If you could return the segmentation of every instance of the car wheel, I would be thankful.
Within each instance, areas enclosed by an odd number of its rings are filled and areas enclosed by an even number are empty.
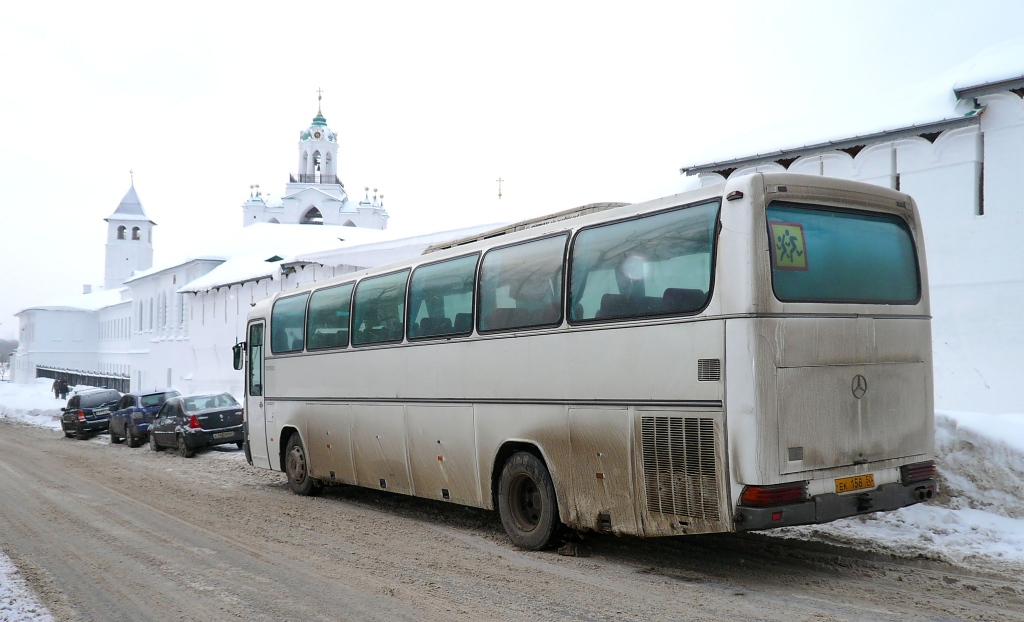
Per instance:
[[[500,517],[505,530],[514,544],[524,549],[539,550],[550,546],[560,522],[554,488],[549,472],[541,460],[531,453],[520,452],[513,455],[504,466],[499,482],[498,501]]]
[[[128,446],[132,448],[136,448],[140,446],[140,440],[135,432],[134,426],[130,426],[126,425],[125,431],[125,435],[127,442]]]
[[[75,436],[75,432],[66,428],[62,420],[61,424],[63,433],[64,433],[65,437],[70,438],[74,437]]]
[[[194,454],[194,450],[189,448],[185,441],[184,436],[180,435],[177,438],[177,453],[180,457],[187,458],[191,458]]]
[[[160,451],[160,447],[157,442],[155,436],[151,430],[149,437],[149,446],[152,451],[156,452]]]
[[[239,450],[243,449],[244,445],[244,441],[238,441],[234,444],[236,444],[236,446]]]
[[[296,494],[304,496],[316,496],[322,491],[323,487],[321,483],[310,476],[308,460],[300,436],[296,433],[291,436],[288,443],[285,456],[285,465],[290,489]]]
[[[122,437],[121,437],[115,432],[115,428],[111,422],[109,429],[109,436],[111,444],[118,444],[122,441]]]

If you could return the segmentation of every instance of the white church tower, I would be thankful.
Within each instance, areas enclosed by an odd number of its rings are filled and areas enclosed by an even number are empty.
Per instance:
[[[322,96],[318,96],[318,111],[311,124],[299,137],[297,174],[291,175],[280,204],[265,199],[257,186],[250,187],[250,196],[243,206],[243,226],[261,222],[320,225],[339,225],[385,230],[389,216],[383,206],[383,195],[377,196],[375,190],[372,202],[367,191],[367,197],[358,203],[351,202],[338,173],[338,146],[336,134],[328,127],[319,105]]]
[[[148,270],[152,266],[153,258],[152,230],[155,225],[145,213],[132,183],[130,188],[113,213],[105,219],[108,224],[108,230],[105,257],[104,289],[110,290],[122,287],[123,283],[136,271]]]

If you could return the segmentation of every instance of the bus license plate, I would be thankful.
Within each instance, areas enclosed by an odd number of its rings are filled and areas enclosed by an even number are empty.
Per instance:
[[[215,433],[212,435],[214,439],[219,439],[228,438],[232,436],[233,436],[234,432],[221,432],[219,433]]]
[[[873,474],[862,475],[844,478],[835,479],[835,489],[836,493],[843,493],[865,489],[870,489],[875,487],[874,478]]]

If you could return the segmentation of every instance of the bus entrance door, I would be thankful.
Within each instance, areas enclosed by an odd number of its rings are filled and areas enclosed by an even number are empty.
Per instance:
[[[267,442],[264,397],[264,344],[265,324],[261,321],[251,323],[248,330],[247,385],[245,406],[244,410],[248,445],[253,465],[262,468],[273,468],[270,463]]]

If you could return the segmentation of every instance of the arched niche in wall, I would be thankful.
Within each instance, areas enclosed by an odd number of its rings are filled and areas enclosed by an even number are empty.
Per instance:
[[[305,213],[300,221],[300,224],[310,224],[323,225],[323,216],[317,207],[310,207]]]

